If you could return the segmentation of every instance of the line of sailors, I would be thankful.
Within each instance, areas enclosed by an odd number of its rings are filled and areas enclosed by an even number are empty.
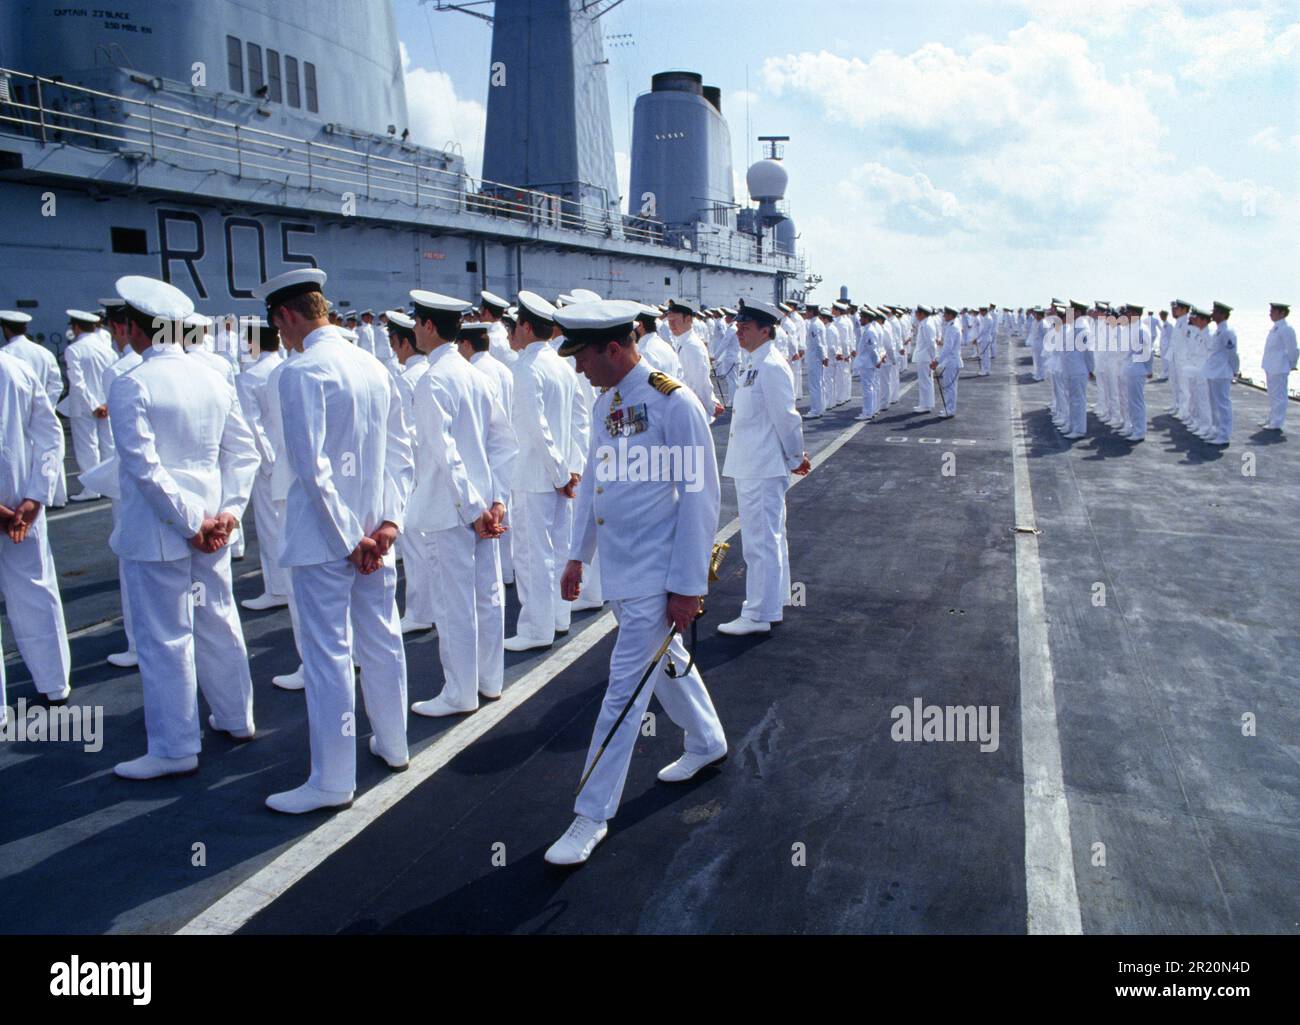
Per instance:
[[[1091,303],[1053,299],[1047,308],[1032,307],[1024,324],[1025,344],[1031,349],[1034,380],[1052,382],[1051,415],[1059,431],[1071,441],[1088,435],[1088,380],[1097,385],[1095,415],[1125,440],[1143,442],[1149,425],[1145,388],[1154,375],[1154,357],[1159,354],[1170,383],[1171,405],[1164,410],[1213,447],[1228,447],[1233,427],[1231,384],[1240,374],[1239,346],[1235,331],[1229,323],[1233,308],[1216,301],[1208,312],[1184,300],[1173,300],[1170,310],[1148,311],[1136,304],[1112,305],[1100,299]],[[1258,425],[1271,432],[1285,429],[1288,377],[1297,364],[1296,334],[1286,321],[1290,306],[1280,302],[1270,304],[1271,328],[1262,361],[1268,382],[1269,416]]]
[[[666,531],[667,545],[707,550],[718,525],[718,475],[707,423],[720,411],[692,302],[676,299],[665,308],[670,342],[660,336],[660,309],[575,291],[556,304],[524,291],[514,306],[485,291],[480,308],[429,291],[411,291],[409,307],[374,318],[392,356],[389,368],[360,345],[361,332],[332,324],[321,270],[281,274],[256,290],[269,318],[236,326],[250,360],[238,376],[207,348],[190,299],[170,284],[133,275],[117,281],[118,297],[103,302],[114,354],[93,401],[112,446],[78,453],[86,490],[112,499],[112,549],[119,558],[124,620],[143,685],[147,752],[114,768],[121,778],[146,779],[195,771],[201,743],[197,693],[209,703],[208,728],[242,741],[254,737],[253,687],[231,574],[232,543],[250,506],[258,525],[265,594],[244,604],[260,610],[288,605],[300,669],[272,681],[285,690],[306,690],[312,767],[304,785],[268,797],[268,807],[291,814],[348,804],[355,790],[355,668],[373,730],[369,751],[397,771],[407,766],[406,713],[438,717],[469,713],[502,694],[505,651],[547,646],[568,629],[571,611],[613,603],[625,631],[652,566],[671,575],[660,599],[707,590],[679,591],[670,567],[699,561],[637,543],[638,531]],[[752,302],[730,318],[737,342],[730,445],[723,473],[737,483],[748,574],[745,603],[723,633],[768,632],[790,600],[784,495],[792,475],[809,472],[792,370],[775,336],[791,312]],[[7,441],[0,457],[0,524],[12,542],[0,546],[0,580],[20,651],[47,702],[70,696],[68,643],[45,520],[63,461],[63,438],[45,384],[21,358],[22,340],[0,355],[0,414]],[[593,472],[598,437],[645,445],[661,399],[635,404],[627,383],[597,396],[601,364],[592,339],[610,329],[618,350],[620,317],[650,389],[672,399],[707,458],[698,490],[667,481],[677,500],[610,506],[619,487]],[[688,695],[668,710],[687,730],[687,752],[660,777],[683,781],[720,757],[726,743],[697,680],[663,685]],[[409,704],[402,632],[434,622],[445,684],[439,694]],[[577,808],[609,818],[618,802],[632,744],[589,781]],[[516,636],[505,638],[502,556],[511,538],[520,609]],[[401,551],[407,575],[406,617],[398,619],[396,552]],[[706,512],[691,531],[670,522],[698,505],[703,492]],[[551,860],[583,860],[567,833]],[[622,535],[607,538],[602,526],[623,516]]]

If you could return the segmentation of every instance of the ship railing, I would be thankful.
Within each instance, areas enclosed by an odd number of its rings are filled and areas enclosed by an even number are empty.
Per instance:
[[[461,170],[302,138],[206,115],[170,105],[108,92],[0,67],[0,97],[0,127],[39,140],[41,144],[82,144],[113,151],[127,158],[157,160],[184,170],[223,170],[237,177],[336,194],[345,206],[359,198],[462,211],[557,229],[664,245],[665,225],[650,218],[626,218],[610,211],[549,193],[476,178]],[[116,106],[117,118],[101,117],[100,103]]]

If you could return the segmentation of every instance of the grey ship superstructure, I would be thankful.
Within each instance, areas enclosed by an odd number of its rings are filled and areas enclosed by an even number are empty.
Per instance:
[[[0,305],[26,309],[57,350],[65,306],[106,294],[123,273],[158,275],[191,293],[205,312],[257,313],[251,290],[261,279],[296,266],[320,265],[331,273],[331,295],[342,309],[394,303],[413,286],[472,297],[483,287],[507,295],[525,287],[550,295],[576,287],[651,301],[678,293],[717,306],[744,297],[802,297],[806,275],[780,195],[766,197],[762,210],[741,207],[733,194],[729,136],[719,92],[688,71],[660,73],[636,104],[630,192],[626,205],[617,194],[600,16],[614,5],[586,0],[499,0],[495,3],[492,60],[483,180],[471,177],[460,154],[409,143],[404,83],[394,19],[388,0],[117,0],[107,6],[9,0],[0,4],[0,208],[4,213]],[[751,168],[750,184],[783,191],[786,173],[775,160]]]

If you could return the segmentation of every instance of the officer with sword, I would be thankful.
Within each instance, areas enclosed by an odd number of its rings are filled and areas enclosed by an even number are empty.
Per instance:
[[[645,710],[653,693],[671,719],[684,730],[685,753],[658,773],[661,782],[685,782],[727,754],[726,737],[710,696],[679,635],[690,631],[701,611],[714,562],[711,556],[721,499],[716,456],[705,410],[690,389],[651,368],[640,357],[632,325],[642,308],[637,303],[604,301],[574,304],[555,314],[566,338],[559,355],[574,357],[578,371],[603,392],[594,407],[592,439],[579,491],[570,557],[560,585],[564,600],[573,601],[581,594],[583,567],[600,550],[601,585],[619,624],[606,693],[595,727],[575,805],[576,818],[566,833],[545,853],[547,863],[572,866],[585,862],[608,831],[607,823],[616,813]],[[651,466],[673,472],[641,472]]]

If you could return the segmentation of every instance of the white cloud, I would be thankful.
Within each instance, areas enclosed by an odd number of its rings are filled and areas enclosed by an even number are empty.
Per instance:
[[[839,183],[838,193],[845,206],[859,211],[877,224],[920,234],[943,234],[968,226],[966,215],[954,193],[935,187],[926,174],[905,175],[872,161],[857,168],[847,178]]]
[[[1249,145],[1254,146],[1269,152],[1278,153],[1282,150],[1280,132],[1277,126],[1269,126],[1256,133],[1247,140]]]
[[[487,110],[480,102],[459,98],[450,76],[443,72],[413,66],[406,47],[403,42],[400,47],[412,141],[438,149],[454,149],[459,145],[470,174],[480,176],[482,167]]]

